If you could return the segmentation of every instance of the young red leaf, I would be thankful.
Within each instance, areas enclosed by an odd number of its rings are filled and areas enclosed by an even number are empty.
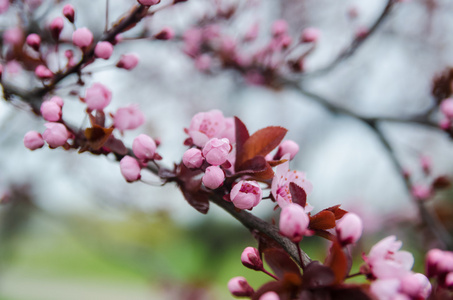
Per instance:
[[[330,207],[324,210],[329,211],[330,211],[335,214],[335,219],[338,220],[342,218],[348,211],[339,208],[340,206],[341,205],[336,205],[331,207]]]
[[[290,182],[289,187],[290,193],[292,198],[292,202],[295,203],[299,204],[300,206],[305,207],[307,198],[307,195],[304,189],[299,186],[295,183],[294,182]]]
[[[298,265],[292,260],[287,252],[282,249],[278,248],[271,248],[263,250],[263,255],[265,260],[269,266],[274,272],[279,279],[283,279],[288,274],[295,274],[300,280],[302,277]]]
[[[246,141],[250,136],[248,131],[245,125],[238,117],[234,117],[235,123],[235,128],[236,148],[236,157],[235,170],[239,169],[238,168],[238,164],[237,164],[239,156],[240,156],[243,151],[243,146]]]
[[[239,170],[236,169],[236,175],[243,174],[248,174],[252,175],[255,179],[259,180],[263,180],[272,179],[274,175],[274,173],[271,167],[267,162],[263,156],[255,156],[255,157],[245,162],[241,165]]]
[[[443,175],[445,176],[440,176],[436,178],[435,179],[432,184],[432,187],[435,189],[444,189],[450,187],[451,183],[451,181],[448,176]]]
[[[315,230],[319,229],[322,230],[330,229],[335,227],[335,215],[332,211],[324,210],[311,217],[310,215],[310,221],[309,228]]]
[[[128,153],[128,149],[126,148],[124,144],[121,140],[117,139],[112,135],[111,134],[109,138],[103,146],[109,149],[113,152],[120,155],[125,155]]]
[[[113,130],[113,128],[106,128],[96,125],[92,125],[94,126],[85,130],[84,134],[87,139],[88,144],[91,149],[95,150],[99,150],[106,142],[110,136]]]
[[[243,163],[248,160],[258,155],[265,156],[280,144],[280,143],[286,134],[287,130],[281,127],[266,127],[256,132],[246,140],[241,149],[239,149],[237,153],[236,166],[239,167]]]
[[[325,287],[332,285],[335,281],[335,275],[332,270],[332,269],[328,267],[323,265],[317,261],[313,261],[305,267],[303,277],[303,284],[304,288],[312,289],[316,288]]]
[[[333,272],[335,276],[335,283],[341,283],[345,278],[347,274],[348,270],[348,263],[347,258],[343,250],[343,249],[337,241],[333,242],[328,255],[325,262],[325,265],[329,266]]]

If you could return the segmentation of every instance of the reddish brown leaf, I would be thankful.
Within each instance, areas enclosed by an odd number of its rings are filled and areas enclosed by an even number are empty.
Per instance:
[[[329,266],[333,272],[335,276],[335,283],[342,283],[345,278],[347,274],[348,269],[348,265],[347,258],[341,246],[338,242],[333,242],[328,255],[325,262],[325,265]]]
[[[280,160],[274,160],[268,161],[268,162],[271,167],[274,167],[286,162],[288,160],[286,159],[282,159]]]
[[[432,184],[432,187],[435,189],[442,189],[450,187],[451,183],[451,181],[448,176],[447,176],[443,175],[445,176],[440,176],[435,179]]]
[[[208,212],[209,208],[209,198],[208,194],[199,190],[200,191],[190,191],[184,188],[184,186],[180,186],[180,188],[185,198],[190,205],[194,208],[201,213],[205,214]]]
[[[296,263],[292,260],[287,252],[282,249],[278,248],[271,248],[263,250],[263,255],[265,260],[276,276],[281,279],[284,279],[286,274],[295,274],[300,280],[302,277],[299,268]]]
[[[237,170],[239,166],[237,162],[239,157],[243,151],[243,146],[246,141],[250,136],[248,131],[245,125],[238,117],[234,117],[235,121],[235,128],[236,148],[236,160],[235,169]]]
[[[113,128],[106,128],[96,125],[92,126],[94,127],[88,128],[86,129],[84,133],[90,147],[94,150],[99,150],[106,142],[110,136],[113,130]]]
[[[300,206],[305,207],[307,198],[307,195],[304,189],[299,186],[295,183],[294,182],[290,182],[289,187],[290,193],[292,198],[292,202],[295,203],[299,204]]]
[[[117,139],[112,135],[110,135],[110,136],[104,145],[104,147],[107,147],[111,151],[117,154],[121,155],[125,155],[128,153],[128,149],[125,146],[122,141]]]
[[[339,208],[340,206],[340,205],[337,205],[330,207],[324,210],[330,211],[335,214],[335,219],[338,220],[342,218],[348,211]]]
[[[258,155],[265,156],[280,144],[280,143],[286,134],[287,130],[285,128],[272,126],[271,127],[267,127],[257,131],[245,141],[241,150],[237,152],[237,157],[236,166],[239,166],[246,161]]]
[[[346,285],[341,285],[336,287],[332,289],[331,294],[331,299],[340,300],[370,300],[375,299],[374,297],[370,295],[368,291],[369,285],[361,285],[350,284]]]
[[[255,156],[255,157],[245,162],[241,165],[239,170],[236,170],[236,175],[243,174],[248,174],[252,175],[255,179],[262,180],[272,179],[274,175],[274,173],[271,167],[267,162],[264,157],[260,156]]]
[[[315,230],[319,229],[322,230],[330,229],[335,227],[335,215],[332,211],[324,210],[311,217],[310,215],[310,221],[309,228]]]
[[[91,113],[88,113],[89,118],[92,126],[97,125],[103,127],[104,127],[105,123],[105,113],[101,110],[96,110],[96,113],[94,117]]]
[[[336,239],[336,236],[325,230],[316,229],[318,230],[314,230],[314,234],[320,237],[324,238],[328,240],[333,241]]]
[[[271,167],[272,166],[268,165],[267,166],[265,170],[254,174],[253,177],[258,180],[268,180],[273,178],[274,176],[274,172]]]
[[[303,284],[304,288],[314,289],[315,288],[325,287],[329,286],[333,284],[335,280],[335,276],[332,270],[327,266],[323,265],[317,261],[313,261],[305,267],[303,277]]]

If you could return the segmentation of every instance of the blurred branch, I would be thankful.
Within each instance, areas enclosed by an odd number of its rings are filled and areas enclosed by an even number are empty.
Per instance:
[[[381,25],[382,25],[389,15],[393,6],[398,0],[388,0],[386,5],[382,12],[373,24],[368,30],[366,34],[356,36],[350,45],[337,56],[331,63],[326,66],[316,70],[302,74],[302,77],[317,76],[327,73],[332,70],[336,67],[342,62],[352,56],[364,43],[367,39],[373,35]]]
[[[437,124],[429,120],[429,116],[431,109],[427,111],[427,113],[411,117],[403,118],[379,117],[364,117],[348,109],[336,105],[322,96],[308,91],[299,85],[295,84],[291,84],[292,87],[297,89],[300,93],[316,101],[321,104],[334,114],[341,114],[349,116],[363,122],[371,128],[387,152],[388,155],[397,172],[403,180],[405,187],[413,202],[416,203],[421,217],[436,238],[448,249],[453,249],[453,239],[437,217],[437,216],[428,210],[424,202],[418,200],[412,195],[411,190],[412,186],[409,179],[404,176],[404,170],[397,157],[394,150],[389,141],[379,126],[379,123],[386,122],[413,123],[433,128],[439,129]]]

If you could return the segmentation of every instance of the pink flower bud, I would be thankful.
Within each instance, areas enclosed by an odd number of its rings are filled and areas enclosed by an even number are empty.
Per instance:
[[[445,286],[450,289],[453,287],[453,272],[451,272],[447,274],[445,278]]]
[[[270,291],[265,293],[258,299],[261,300],[280,300],[280,298],[277,293],[273,292],[274,291]]]
[[[195,60],[195,67],[200,71],[206,71],[210,69],[212,60],[210,55],[206,54],[201,54],[201,55],[196,57]]]
[[[39,35],[34,33],[28,35],[26,39],[26,43],[33,49],[36,51],[39,51],[40,46],[41,42],[41,39]]]
[[[305,29],[304,29],[301,36],[301,41],[305,43],[315,43],[319,38],[320,34],[320,30],[316,28],[310,27]]]
[[[174,33],[173,29],[169,27],[165,27],[158,33],[154,36],[155,39],[160,40],[169,40],[173,38],[174,37]]]
[[[121,56],[120,59],[116,65],[118,68],[122,68],[126,70],[130,70],[134,69],[137,65],[139,61],[139,59],[137,55],[133,54],[125,54]]]
[[[134,158],[130,156],[125,156],[121,159],[120,164],[120,170],[123,176],[126,180],[127,182],[131,182],[139,180],[141,177],[140,173],[141,169],[138,161]]]
[[[424,155],[420,157],[420,163],[424,172],[428,174],[430,173],[432,166],[432,161],[430,157],[425,155]]]
[[[453,119],[453,98],[449,98],[445,99],[441,102],[440,107],[441,112],[449,119]]]
[[[64,103],[63,99],[57,96],[54,96],[48,101],[56,103],[56,104],[61,107],[65,104]]]
[[[77,29],[73,32],[72,38],[73,44],[80,48],[85,48],[89,46],[90,46],[93,41],[93,35],[89,29],[85,27]]]
[[[441,276],[451,272],[453,272],[453,252],[449,251],[444,251],[437,249],[431,249],[426,256],[426,273],[428,277]]]
[[[69,137],[69,133],[65,126],[63,124],[59,123],[45,123],[46,128],[47,128],[42,135],[44,140],[48,143],[50,147],[55,148],[64,145]]]
[[[183,155],[183,161],[184,165],[188,168],[192,168],[193,169],[201,167],[204,161],[201,150],[200,150],[196,148],[191,148],[186,151]]]
[[[30,131],[26,133],[24,137],[24,143],[25,147],[31,150],[35,150],[40,148],[43,147],[44,143],[44,141],[42,135],[38,132],[34,131]]]
[[[138,3],[145,6],[150,6],[155,5],[161,2],[159,1],[161,0],[138,0]]]
[[[439,127],[443,130],[449,130],[452,124],[452,120],[451,120],[447,118],[443,118],[443,120],[442,118],[440,122],[439,120]]]
[[[401,278],[400,292],[411,297],[411,299],[427,299],[431,292],[431,285],[427,277],[422,274],[418,273],[410,273],[410,274]]]
[[[256,270],[262,270],[263,268],[263,263],[260,257],[259,252],[256,248],[250,247],[246,247],[248,248],[245,248],[241,255],[241,261],[244,266],[251,269]]]
[[[132,130],[137,128],[143,124],[145,120],[143,113],[139,109],[137,105],[129,105],[131,106],[120,108],[118,109],[114,117],[114,127],[121,131],[126,130]]]
[[[61,119],[62,113],[62,111],[61,106],[54,102],[49,100],[50,101],[44,101],[41,105],[41,106],[40,110],[42,115],[45,120],[51,122],[55,122]]]
[[[262,198],[262,191],[260,185],[255,181],[250,181],[242,180],[236,184],[232,189],[230,194],[230,198],[234,205],[236,207],[240,209],[250,209],[258,205]]]
[[[39,78],[45,80],[43,79],[48,79],[52,78],[54,74],[45,66],[44,65],[40,65],[36,67],[35,71],[35,75]]]
[[[14,27],[12,28],[6,29],[3,34],[3,40],[5,44],[16,46],[20,46],[23,42],[24,36],[22,29],[18,27]]]
[[[249,297],[253,295],[254,291],[252,287],[250,286],[245,278],[238,276],[240,277],[235,277],[231,279],[228,283],[228,288],[232,295],[238,297]]]
[[[203,155],[208,163],[212,165],[217,166],[222,164],[226,162],[229,153],[231,149],[231,146],[228,139],[225,138],[221,139],[216,138],[212,138],[207,142],[202,151]]]
[[[63,15],[70,21],[68,22],[74,23],[75,18],[75,14],[74,7],[70,4],[68,4],[63,7]]]
[[[278,160],[282,158],[285,154],[289,154],[290,156],[290,160],[292,160],[298,152],[299,151],[299,147],[297,143],[291,140],[284,140],[279,146],[276,154],[274,158],[274,159]]]
[[[207,168],[206,169],[204,176],[203,174],[202,180],[203,184],[208,188],[212,189],[216,189],[222,185],[225,178],[225,176],[224,172],[220,167],[216,166],[211,166]]]
[[[288,25],[286,21],[281,19],[274,21],[271,31],[273,35],[274,36],[280,36],[287,33],[288,29]]]
[[[87,105],[88,109],[93,110],[102,110],[111,102],[112,94],[110,90],[106,87],[100,83],[94,83],[91,87],[86,90],[85,102]]]
[[[336,230],[338,239],[343,245],[352,244],[356,243],[361,236],[363,229],[363,225],[361,220],[356,214],[352,213],[347,213],[343,218],[338,221],[336,225]]]
[[[150,137],[149,136],[144,134],[141,134],[135,138],[132,145],[132,149],[135,156],[140,160],[145,161],[145,162],[153,159],[155,154],[156,148],[156,144],[154,140]]]
[[[113,45],[110,43],[106,41],[100,41],[102,42],[98,42],[95,48],[95,52],[94,52],[96,57],[101,58],[106,60],[109,59],[113,52]]]
[[[423,201],[428,199],[432,196],[432,192],[431,187],[430,187],[423,185],[420,184],[412,186],[411,192],[413,196],[413,197],[420,201]]]
[[[308,232],[309,218],[305,212],[304,208],[299,205],[294,203],[290,203],[282,209],[282,211],[280,215],[279,228],[281,234],[289,238],[294,242],[300,242],[305,234]]]
[[[53,19],[50,25],[50,30],[53,38],[57,40],[58,40],[61,32],[64,26],[64,21],[62,17],[55,17],[57,18]]]

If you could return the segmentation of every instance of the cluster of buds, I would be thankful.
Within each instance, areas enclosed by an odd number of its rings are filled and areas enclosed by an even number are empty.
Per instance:
[[[304,72],[304,62],[306,58],[314,49],[320,36],[320,30],[312,27],[305,28],[296,40],[290,35],[287,22],[283,20],[276,20],[270,30],[272,38],[268,43],[262,46],[253,45],[259,33],[259,23],[253,24],[243,37],[235,38],[226,33],[223,33],[220,26],[211,24],[198,28],[190,28],[184,34],[184,52],[194,59],[196,68],[204,72],[213,72],[218,65],[227,68],[231,68],[241,72],[248,83],[262,85],[271,85],[280,72]]]
[[[426,273],[429,278],[435,278],[437,281],[439,289],[446,289],[453,290],[453,252],[449,251],[444,251],[437,249],[432,249],[427,253],[426,258]]]

